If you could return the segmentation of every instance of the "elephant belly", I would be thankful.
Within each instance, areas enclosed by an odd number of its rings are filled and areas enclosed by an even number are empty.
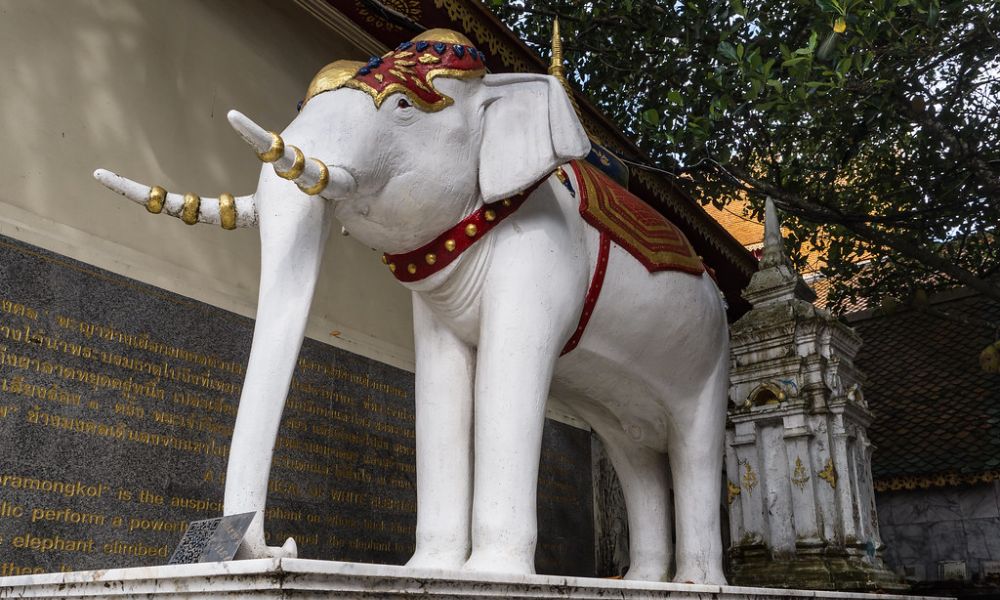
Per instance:
[[[586,421],[596,418],[613,419],[638,443],[663,451],[672,427],[683,427],[683,423],[674,423],[673,415],[684,412],[684,406],[698,401],[716,373],[721,361],[728,361],[728,345],[725,312],[716,286],[707,275],[695,275],[674,271],[649,272],[625,250],[612,243],[605,281],[591,318],[577,348],[557,361],[551,393],[555,403]]]

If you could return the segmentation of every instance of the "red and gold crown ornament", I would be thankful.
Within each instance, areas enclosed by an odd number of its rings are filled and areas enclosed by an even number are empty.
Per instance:
[[[435,88],[432,80],[440,76],[464,79],[482,77],[485,73],[485,56],[464,36],[448,29],[431,29],[406,42],[381,57],[373,57],[366,63],[355,61],[337,61],[323,68],[315,77],[309,87],[303,105],[318,94],[344,87],[356,89],[370,95],[378,109],[386,97],[394,93],[403,93],[414,105],[427,112],[439,111],[453,103],[452,99]]]

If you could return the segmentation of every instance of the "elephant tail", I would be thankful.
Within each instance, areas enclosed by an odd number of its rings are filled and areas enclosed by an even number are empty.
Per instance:
[[[144,205],[148,211],[155,214],[164,213],[179,218],[187,224],[203,223],[217,225],[230,230],[240,227],[248,228],[258,226],[258,217],[254,197],[250,195],[235,197],[230,194],[223,194],[218,198],[202,198],[194,194],[182,194],[169,193],[160,186],[149,187],[104,169],[99,169],[94,172],[94,178],[110,189],[137,203]]]

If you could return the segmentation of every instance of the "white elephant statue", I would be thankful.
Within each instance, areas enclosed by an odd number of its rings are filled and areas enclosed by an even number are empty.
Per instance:
[[[543,426],[548,401],[589,424],[604,443],[624,489],[631,541],[629,579],[666,580],[672,559],[676,561],[675,581],[724,584],[719,511],[728,367],[728,326],[719,291],[679,231],[582,161],[592,146],[559,79],[545,74],[485,74],[483,55],[458,33],[437,28],[366,64],[340,60],[323,69],[312,82],[300,113],[280,135],[268,133],[234,110],[228,120],[265,162],[253,196],[211,198],[172,194],[99,170],[95,178],[150,210],[225,227],[260,226],[262,269],[256,327],[231,448],[225,492],[225,514],[264,510],[273,445],[304,331],[325,242],[334,216],[358,241],[385,252],[383,261],[412,293],[416,357],[417,547],[409,566],[505,573],[533,573],[537,532],[536,491]],[[261,517],[245,536],[241,557],[295,555],[294,543],[268,548]],[[632,204],[638,215],[607,213],[581,211],[582,202]],[[676,549],[671,542],[670,485],[674,490]],[[654,261],[665,256],[676,259],[665,266]]]

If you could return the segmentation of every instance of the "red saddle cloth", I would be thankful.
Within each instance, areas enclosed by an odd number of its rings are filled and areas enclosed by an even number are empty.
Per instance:
[[[585,221],[609,237],[620,246],[624,248],[645,266],[648,271],[677,270],[697,275],[705,273],[705,266],[681,230],[669,221],[665,217],[596,168],[585,161],[572,161],[572,165],[577,179],[577,187],[580,197],[580,212]]]

